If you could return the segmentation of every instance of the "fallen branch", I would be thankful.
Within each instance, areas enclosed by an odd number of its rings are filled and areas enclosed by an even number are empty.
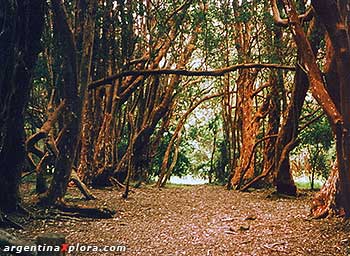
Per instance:
[[[245,185],[240,189],[241,192],[245,192],[256,183],[267,176],[271,171],[273,167],[273,165],[272,165],[266,170],[268,171],[263,172],[263,173],[256,177]]]
[[[120,188],[124,188],[125,190],[125,185],[124,185],[115,178],[114,177],[110,177],[109,179],[112,185],[117,186],[118,188],[118,189]]]
[[[82,206],[74,205],[68,205],[62,202],[55,205],[57,209],[63,212],[73,213],[75,217],[92,218],[102,219],[106,219],[113,218],[116,212],[107,208],[94,208]]]
[[[275,166],[273,165],[272,165],[266,170],[268,171],[264,172],[249,182],[240,189],[241,192],[245,192],[256,183],[267,176],[268,175],[269,175]],[[283,159],[285,158],[288,153],[292,150],[297,143],[299,141],[293,140],[292,140],[283,148],[280,159]],[[277,163],[280,164],[281,162],[281,160]]]
[[[75,170],[73,168],[71,175],[70,180],[74,182],[74,183],[85,197],[88,200],[92,200],[96,199],[96,198],[83,182],[80,179],[77,174]]]

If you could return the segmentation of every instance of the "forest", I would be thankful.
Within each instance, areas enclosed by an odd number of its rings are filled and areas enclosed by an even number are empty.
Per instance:
[[[350,31],[350,1],[338,0],[179,0],[0,0],[0,255],[299,255],[350,255]]]

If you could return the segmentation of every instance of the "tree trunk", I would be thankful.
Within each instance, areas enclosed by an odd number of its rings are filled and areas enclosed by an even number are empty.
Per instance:
[[[278,193],[290,195],[296,195],[297,191],[291,172],[289,158],[289,153],[295,147],[297,142],[298,126],[302,108],[309,86],[309,81],[308,76],[300,66],[297,66],[293,91],[292,92],[291,100],[288,106],[286,118],[283,123],[280,129],[276,143],[273,173],[274,184],[275,184]],[[319,44],[323,34],[322,30],[319,29],[319,25],[317,22],[313,22],[310,26],[309,30],[311,39],[309,44],[310,50],[310,54],[316,55],[319,48]],[[303,51],[298,47],[298,62],[304,61],[305,56]],[[296,15],[295,19],[299,20],[298,16]],[[318,94],[322,96],[323,92]]]
[[[327,216],[338,215],[344,215],[344,211],[341,205],[340,199],[341,193],[339,183],[339,172],[337,166],[334,166],[326,182],[319,192],[314,196],[311,206],[311,213],[314,218],[323,218]]]
[[[62,0],[52,0],[52,6],[54,17],[54,27],[58,35],[62,53],[64,60],[64,68],[63,72],[64,82],[64,95],[66,103],[64,114],[63,112],[66,129],[58,146],[59,154],[56,160],[54,176],[47,193],[41,196],[40,203],[47,205],[53,205],[63,200],[71,174],[73,164],[76,154],[78,142],[81,130],[81,120],[83,103],[87,93],[87,87],[90,77],[91,60],[93,45],[93,34],[95,22],[95,13],[97,1],[91,0],[88,4],[88,14],[85,20],[82,47],[81,64],[78,73],[77,60],[77,51],[73,33],[68,22],[67,14]]]
[[[93,175],[93,165],[92,167],[93,159],[93,138],[94,140],[93,131],[94,127],[93,126],[93,121],[92,100],[95,92],[89,92],[85,100],[83,109],[82,120],[81,143],[79,158],[79,163],[77,171],[78,176],[87,184],[90,184],[91,178]]]
[[[0,22],[2,25],[2,30],[0,40],[0,58],[4,66],[0,72],[0,92],[1,96],[0,105],[0,168],[0,210],[8,212],[15,211],[19,202],[18,190],[20,178],[25,158],[25,151],[24,142],[25,138],[23,113],[26,106],[31,88],[31,78],[38,54],[41,49],[40,39],[43,30],[44,20],[44,0],[26,1],[13,1],[9,0],[2,4],[5,11],[0,13]]]
[[[291,101],[287,109],[287,113],[286,118],[283,123],[281,127],[276,141],[275,147],[275,155],[274,159],[275,163],[273,172],[274,182],[278,193],[290,195],[296,195],[297,190],[291,173],[289,158],[289,152],[295,147],[298,128],[298,123],[304,101],[308,88],[308,82],[306,74],[302,71],[300,67],[298,67],[295,76],[295,85],[292,92]]]
[[[339,175],[339,181],[333,189],[329,188],[332,192],[326,198],[327,203],[324,205],[329,205],[335,197],[336,207],[339,210],[344,209],[346,218],[350,217],[350,187],[350,136],[349,132],[350,126],[350,91],[349,87],[350,81],[350,74],[349,70],[350,64],[350,50],[349,27],[347,20],[349,13],[347,7],[350,1],[311,1],[316,12],[325,26],[329,36],[332,46],[334,55],[336,75],[337,79],[328,82],[327,87],[333,101],[342,115],[343,122],[338,122],[336,118],[329,117],[332,123],[332,127],[335,134],[337,155],[337,163]],[[329,103],[322,106],[325,110],[333,110]],[[327,190],[327,182],[324,189]],[[330,182],[333,177],[330,177]]]
[[[311,1],[316,12],[325,26],[334,50],[334,55],[336,67],[337,80],[332,82],[339,82],[339,84],[325,84],[308,41],[301,26],[293,4],[284,0],[285,8],[291,22],[291,27],[295,41],[303,57],[302,62],[307,72],[310,83],[312,93],[323,109],[330,121],[336,137],[337,163],[339,175],[339,182],[334,186],[333,193],[329,193],[326,197],[326,203],[322,205],[327,208],[334,197],[340,199],[335,201],[338,209],[344,208],[346,218],[350,217],[350,180],[350,137],[349,133],[350,125],[350,90],[348,85],[350,84],[350,74],[348,71],[350,64],[350,48],[348,28],[346,21],[349,12],[346,7],[349,1],[341,1],[337,2],[333,1],[321,0]],[[327,93],[334,90],[337,91],[336,95],[339,95],[339,101],[332,98],[332,93]]]
[[[285,111],[286,105],[286,100],[284,84],[284,80],[282,71],[271,71],[269,82],[270,82],[270,89],[269,93],[270,97],[270,103],[268,117],[268,125],[266,133],[267,137],[278,133],[280,128],[281,122],[281,114]],[[269,186],[273,186],[273,170],[275,162],[276,150],[276,142],[277,138],[275,137],[266,141],[264,148],[264,163],[263,170],[261,175],[265,177],[262,178],[263,182],[259,185]],[[270,50],[274,52],[273,59],[277,59],[279,62],[283,62],[282,58],[283,54],[282,50],[279,46],[283,45],[283,36],[282,29],[276,25],[274,28],[268,30],[271,37],[271,46]]]
[[[166,175],[161,184],[161,187],[164,187],[166,183],[170,178],[173,171],[176,165],[178,158],[179,150],[181,141],[182,131],[181,129],[178,135],[174,150],[174,152],[173,156],[172,161],[167,171]]]
[[[213,148],[211,153],[210,162],[210,167],[208,175],[208,181],[210,185],[213,181],[214,167],[214,159],[216,150],[216,146],[217,142],[216,143],[217,137],[217,132],[218,134],[217,130],[214,130],[213,135],[214,139],[213,140]]]
[[[249,181],[254,178],[255,174],[255,168],[254,164],[250,164],[255,161],[249,161],[250,157],[253,153],[253,148],[255,144],[259,126],[259,118],[256,118],[254,111],[255,109],[253,104],[254,102],[254,97],[252,97],[254,90],[254,86],[255,80],[257,76],[257,71],[243,70],[238,79],[237,83],[239,98],[239,103],[240,109],[239,109],[241,124],[241,145],[239,158],[238,163],[233,176],[231,182],[233,188],[240,188],[241,185]]]
[[[280,125],[281,105],[281,99],[280,88],[283,87],[283,79],[281,74],[275,72],[271,74],[270,81],[270,103],[268,117],[268,125],[266,135],[269,136],[273,135],[278,134],[279,129]],[[272,168],[273,170],[276,153],[276,143],[277,137],[273,137],[266,141],[264,148],[264,164],[263,168],[262,175],[265,175],[263,185],[271,186],[273,183],[273,179],[271,173]]]

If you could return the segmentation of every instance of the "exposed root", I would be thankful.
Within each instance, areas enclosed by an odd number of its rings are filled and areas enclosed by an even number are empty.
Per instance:
[[[311,209],[311,216],[316,219],[323,218],[330,216],[344,216],[344,211],[340,204],[339,193],[339,176],[338,169],[336,166],[332,168],[332,171],[328,179],[324,185],[321,189],[315,196],[312,202]]]

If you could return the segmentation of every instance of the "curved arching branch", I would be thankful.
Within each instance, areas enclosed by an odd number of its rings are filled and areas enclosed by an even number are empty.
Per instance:
[[[261,69],[265,68],[276,69],[280,69],[284,70],[295,71],[295,67],[281,64],[261,63],[244,63],[235,65],[218,69],[210,70],[197,70],[175,69],[154,69],[136,70],[132,70],[126,71],[119,73],[91,82],[88,87],[89,90],[98,88],[102,86],[109,85],[114,81],[121,78],[130,76],[134,76],[139,77],[139,76],[160,75],[170,75],[193,76],[211,76],[213,77],[218,76],[222,76],[228,73],[241,69],[246,69],[250,68]]]

